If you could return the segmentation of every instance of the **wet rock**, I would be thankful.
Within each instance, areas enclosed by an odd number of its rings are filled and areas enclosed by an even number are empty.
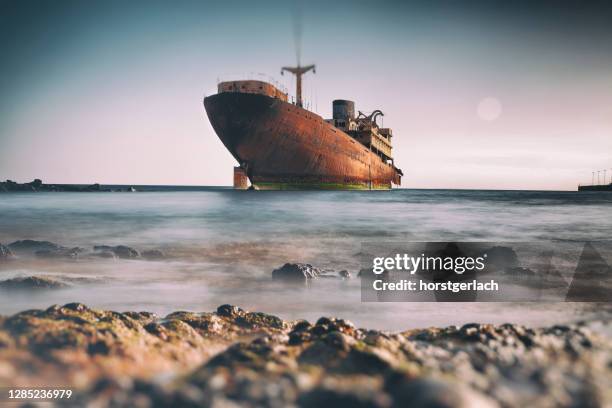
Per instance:
[[[15,253],[33,254],[39,251],[57,251],[65,248],[60,245],[47,241],[27,240],[22,240],[16,241],[8,245],[9,249]]]
[[[153,313],[149,312],[133,312],[129,311],[129,312],[122,313],[128,317],[135,321],[144,326],[148,324],[156,321],[159,319],[157,315]]]
[[[474,323],[469,323],[462,326],[459,330],[459,334],[463,340],[471,340],[475,341],[486,340],[486,336],[484,330],[485,325]]]
[[[142,252],[142,257],[149,260],[157,260],[162,259],[165,257],[163,252],[155,249],[156,250],[147,250]]]
[[[305,343],[303,352],[299,355],[298,362],[302,365],[307,365],[318,366],[330,370],[338,370],[338,368],[346,358],[351,348],[353,341],[346,338],[341,339],[335,338],[326,338],[326,337],[316,339],[309,343]]]
[[[341,332],[337,331],[333,331],[328,334],[323,338],[324,342],[340,350],[348,351],[354,343],[354,339],[351,337],[346,335]]]
[[[66,309],[78,312],[90,311],[90,309],[85,305],[81,303],[75,302],[64,305],[63,307]]]
[[[304,320],[295,323],[292,330],[289,334],[289,345],[297,345],[302,344],[312,339],[311,335],[310,330],[312,326],[308,321]]]
[[[382,375],[396,367],[398,361],[394,353],[388,351],[382,348],[372,347],[352,347],[346,358],[339,367],[339,371],[344,373],[361,374],[367,374],[371,375],[380,374]]]
[[[494,246],[482,252],[487,255],[486,265],[488,270],[503,270],[511,268],[515,268],[519,266],[519,261],[518,257],[516,253],[513,249],[509,247],[499,246]]]
[[[404,407],[408,406],[416,408],[470,408],[474,407],[483,408],[492,408],[499,407],[499,404],[483,395],[472,390],[467,387],[438,380],[432,379],[407,379],[391,386],[389,392],[393,399],[393,407]]]
[[[304,320],[299,320],[301,321],[296,322],[293,327],[293,332],[301,332],[306,331],[312,327],[312,326],[308,321]]]
[[[168,339],[168,333],[166,327],[161,324],[157,322],[150,322],[144,326],[144,330],[145,330],[149,333],[165,341],[166,340]]]
[[[1,281],[0,282],[0,289],[9,290],[36,290],[57,289],[68,288],[69,285],[49,277],[39,276],[31,276],[27,277],[18,277]]]
[[[230,369],[246,369],[276,372],[295,366],[295,362],[284,353],[285,348],[282,346],[274,346],[257,340],[250,343],[236,343],[223,352],[215,356],[206,364],[205,368],[217,368],[222,367]]]
[[[291,345],[298,345],[303,344],[311,340],[312,338],[311,334],[307,331],[294,331],[289,334],[289,340],[288,344]]]
[[[347,408],[385,408],[391,405],[390,399],[386,394],[378,392],[376,388],[376,384],[366,380],[354,380],[350,382],[345,381],[343,382],[334,378],[326,381],[316,388],[301,395],[298,400],[298,406],[306,408],[330,407]]]
[[[236,318],[235,323],[243,327],[247,327],[253,329],[262,327],[271,328],[282,329],[286,326],[283,320],[276,316],[271,315],[259,312],[247,312],[242,315]]]
[[[200,313],[202,314],[180,311],[178,312],[174,312],[166,316],[165,320],[179,320],[187,324],[202,334],[219,334],[226,326],[225,322],[220,318],[214,314],[210,313]]]
[[[0,244],[0,262],[9,259],[13,257],[13,255],[11,251],[7,246]]]
[[[16,344],[14,340],[8,333],[1,331],[0,332],[0,349],[12,347]]]
[[[279,268],[272,271],[272,279],[278,280],[296,282],[303,282],[308,280],[315,279],[321,275],[321,270],[309,264],[301,263],[287,263]]]
[[[289,322],[264,313],[252,312],[230,305],[220,305],[215,313],[175,312],[161,318],[146,312],[117,312],[92,309],[81,303],[70,303],[63,306],[54,305],[45,310],[31,310],[0,318],[0,382],[15,386],[24,376],[39,384],[59,383],[77,389],[75,406],[218,406],[313,407],[317,406],[376,407],[446,407],[609,406],[611,401],[607,392],[612,348],[609,339],[593,333],[588,325],[560,325],[539,329],[532,329],[512,324],[497,325],[473,323],[458,327],[418,329],[397,333],[358,329],[348,321],[324,316],[313,325],[305,321]]]
[[[42,258],[63,258],[74,259],[84,252],[84,249],[78,247],[68,248],[52,242],[47,241],[25,240],[21,240],[9,244],[9,248],[16,253],[31,255]]]
[[[138,251],[130,247],[122,245],[114,246],[102,245],[94,246],[94,251],[99,252],[109,252],[113,253],[116,257],[124,259],[132,259],[140,257],[140,255]]]
[[[311,332],[314,334],[326,334],[331,332],[336,331],[353,335],[355,334],[355,326],[349,320],[324,317],[320,317],[317,321],[314,327],[312,327]]]
[[[84,249],[78,247],[68,248],[61,247],[56,249],[49,249],[39,250],[35,252],[35,255],[40,258],[48,258],[46,259],[55,258],[59,258],[74,259],[78,258],[80,254],[84,252]]]
[[[227,304],[226,304],[219,306],[216,311],[218,315],[228,317],[235,317],[240,316],[245,312],[241,308]]]
[[[229,319],[231,323],[241,328],[252,330],[262,328],[269,330],[281,330],[287,328],[288,324],[278,317],[264,313],[258,312],[248,312],[238,307],[227,304],[218,307],[216,313],[219,316]]]

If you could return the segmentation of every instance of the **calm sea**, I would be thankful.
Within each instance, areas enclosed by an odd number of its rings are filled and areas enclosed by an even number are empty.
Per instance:
[[[401,190],[373,192],[295,192],[237,191],[221,188],[200,188],[182,192],[180,188],[164,187],[136,193],[29,193],[0,195],[0,242],[4,244],[23,239],[48,240],[65,246],[89,249],[95,245],[128,245],[139,250],[160,249],[167,257],[159,261],[107,259],[85,257],[75,260],[20,259],[0,265],[0,280],[17,276],[48,275],[73,284],[69,289],[31,293],[3,292],[0,296],[0,314],[77,301],[96,307],[120,311],[147,310],[163,315],[175,310],[210,311],[225,303],[235,304],[247,309],[272,313],[285,318],[303,318],[314,320],[321,316],[337,316],[351,319],[360,326],[393,330],[436,325],[461,324],[468,322],[514,322],[539,325],[590,318],[602,312],[602,308],[586,304],[524,304],[360,303],[359,278],[347,281],[320,280],[309,287],[288,287],[271,281],[271,271],[287,262],[307,262],[319,267],[358,272],[360,243],[375,241],[483,241],[611,240],[612,236],[612,193],[499,191]]]

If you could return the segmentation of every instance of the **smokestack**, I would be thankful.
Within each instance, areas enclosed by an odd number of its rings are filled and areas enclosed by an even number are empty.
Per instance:
[[[354,120],[355,116],[355,105],[353,101],[347,100],[335,100],[332,102],[333,114],[333,119],[338,119],[347,121],[350,120]]]

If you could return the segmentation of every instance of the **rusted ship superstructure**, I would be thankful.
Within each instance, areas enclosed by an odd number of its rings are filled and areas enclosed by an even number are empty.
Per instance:
[[[376,119],[383,114],[379,109],[367,115],[359,111],[356,116],[354,102],[346,100],[333,100],[333,118],[327,120],[303,107],[301,95],[301,75],[316,67],[311,65],[304,67],[286,67],[282,70],[295,74],[297,87],[295,103],[289,102],[288,95],[270,83],[254,80],[227,81],[218,83],[218,93],[204,98],[204,105],[212,126],[223,143],[240,165],[234,169],[234,188],[247,188],[249,181],[255,189],[388,189],[401,183],[402,171],[395,166],[392,154],[392,129],[379,127]]]

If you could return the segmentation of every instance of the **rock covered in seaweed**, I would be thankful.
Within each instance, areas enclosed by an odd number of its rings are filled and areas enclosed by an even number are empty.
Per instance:
[[[75,376],[79,377],[80,384],[92,385],[101,378],[126,376],[130,378],[144,378],[169,371],[178,372],[192,368],[239,339],[282,332],[288,329],[287,323],[274,316],[246,311],[239,309],[231,316],[214,313],[174,312],[162,318],[148,312],[129,312],[123,313],[91,309],[82,303],[72,303],[62,306],[54,305],[45,310],[28,310],[9,317],[0,317],[0,383],[30,384],[65,385]],[[16,370],[24,375],[15,377],[5,375]],[[11,348],[3,347],[3,343],[12,344]],[[6,363],[12,368],[5,371]]]
[[[517,325],[468,324],[461,327],[435,328],[394,333],[356,328],[350,321],[328,317],[321,318],[314,324],[304,321],[285,321],[275,316],[248,311],[232,305],[222,305],[213,313],[174,312],[162,318],[146,312],[118,312],[93,310],[79,302],[0,318],[0,382],[8,384],[60,384],[79,388],[74,401],[75,406],[187,406],[304,407],[337,406],[390,408],[407,406],[442,407],[607,406],[611,401],[607,391],[612,347],[609,339],[596,334],[584,325],[560,326],[532,329]]]

